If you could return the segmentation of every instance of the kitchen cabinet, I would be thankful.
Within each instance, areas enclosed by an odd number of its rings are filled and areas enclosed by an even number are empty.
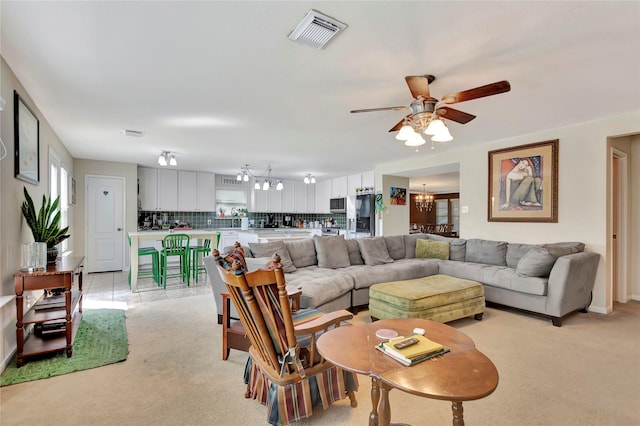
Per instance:
[[[252,198],[253,202],[252,211],[257,212],[269,212],[269,200],[268,191],[264,191],[261,189],[255,189],[251,191],[253,191]]]
[[[291,180],[283,180],[284,188],[282,194],[282,213],[292,213],[296,211],[295,192],[295,181]]]
[[[153,168],[139,167],[138,170],[138,196],[140,209],[144,211],[152,211],[157,210],[158,204],[158,169]]]
[[[197,173],[192,171],[179,171],[178,174],[178,211],[195,211],[197,207]]]
[[[333,198],[346,197],[348,194],[348,179],[346,175],[341,177],[333,178],[331,181],[331,197],[329,198]]]
[[[352,196],[353,195],[357,195],[356,191],[356,187],[358,189],[362,187],[362,175],[360,174],[353,174],[355,175],[350,175],[347,177],[348,185],[348,195]]]
[[[316,212],[315,203],[315,191],[316,187],[314,186],[317,184],[309,184],[304,186],[306,186],[306,212],[309,213],[314,213]]]
[[[269,198],[269,202],[268,209],[269,212],[278,213],[282,213],[282,194],[284,189],[279,191],[275,189],[275,186],[267,191],[261,191],[267,193]]]
[[[177,170],[163,169],[158,169],[158,204],[157,209],[164,211],[177,211],[178,207],[178,174]]]
[[[222,230],[220,233],[220,239],[218,244],[218,248],[221,252],[225,247],[233,246],[238,239],[238,232],[234,231]],[[262,191],[265,192],[267,191]]]
[[[330,211],[329,201],[331,197],[331,190],[332,184],[331,180],[327,180],[323,181],[317,181],[315,185],[315,204],[314,213],[329,213]]]
[[[299,213],[307,213],[307,185],[302,181],[294,181],[294,189],[295,195],[294,199],[295,203],[295,207],[294,212]]]
[[[216,176],[214,173],[202,172],[197,172],[196,206],[196,211],[215,212],[216,210]]]
[[[368,171],[370,172],[365,172],[361,174],[362,185],[360,186],[365,187],[369,187],[374,188],[375,186],[375,175],[374,171]]]

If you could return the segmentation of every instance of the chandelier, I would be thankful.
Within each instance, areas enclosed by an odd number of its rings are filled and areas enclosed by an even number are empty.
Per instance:
[[[434,104],[434,99],[416,99],[409,107],[412,114],[406,117],[400,130],[396,136],[397,140],[405,141],[405,145],[410,146],[419,146],[425,144],[426,142],[421,133],[431,137],[432,145],[434,149],[433,142],[446,142],[454,140],[443,120],[439,118],[438,112]]]
[[[271,178],[271,165],[269,164],[265,174],[257,175],[253,174],[249,168],[249,164],[244,164],[241,168],[240,172],[237,174],[236,179],[238,181],[242,181],[246,182],[249,180],[249,176],[255,177],[255,182],[254,189],[259,190],[261,189],[266,191],[272,188],[274,188],[279,191],[283,189],[284,187],[282,180],[278,179]]]
[[[428,212],[432,211],[434,198],[433,194],[427,193],[426,190],[426,184],[423,184],[423,192],[415,197],[416,206],[421,213],[425,208]]]
[[[177,166],[177,162],[175,154],[168,151],[163,151],[158,158],[158,164],[162,166],[166,166],[168,165],[173,166]]]

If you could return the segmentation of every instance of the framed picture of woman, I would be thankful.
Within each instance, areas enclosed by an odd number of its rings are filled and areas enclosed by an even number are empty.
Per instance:
[[[489,170],[488,195],[488,221],[501,222],[558,222],[558,139],[541,142],[496,150],[488,152]]]

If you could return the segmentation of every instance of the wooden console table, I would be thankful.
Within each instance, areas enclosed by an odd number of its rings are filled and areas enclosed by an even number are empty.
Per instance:
[[[72,357],[72,344],[82,316],[82,270],[84,257],[63,257],[54,264],[48,265],[46,271],[32,272],[22,272],[14,274],[17,315],[16,330],[17,352],[16,362],[18,367],[22,366],[25,362],[25,358],[65,350],[67,357]],[[23,295],[25,291],[51,290],[53,289],[63,289],[62,295],[63,305],[53,304],[47,308],[42,303],[47,301],[44,293],[33,303],[28,303]],[[46,329],[47,325],[59,324],[64,321],[64,330],[50,335],[46,333],[32,333],[25,341],[25,328],[32,324],[36,328]],[[74,278],[77,274],[77,287],[74,286]]]

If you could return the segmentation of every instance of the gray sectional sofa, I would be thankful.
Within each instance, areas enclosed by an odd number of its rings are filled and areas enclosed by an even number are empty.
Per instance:
[[[412,234],[347,240],[342,236],[321,237],[256,244],[251,243],[249,249],[245,249],[248,270],[264,267],[274,252],[281,254],[288,286],[293,289],[302,288],[301,307],[313,307],[328,311],[343,309],[356,310],[369,304],[369,287],[377,283],[405,280],[440,274],[477,281],[484,285],[486,301],[535,313],[552,319],[554,325],[560,326],[565,315],[588,307],[599,261],[599,254],[584,251],[584,244],[571,242],[536,245],[477,239],[449,238],[431,234]],[[222,300],[220,294],[225,288],[215,267],[215,261],[210,256],[205,261],[217,308],[220,323],[222,312]]]

